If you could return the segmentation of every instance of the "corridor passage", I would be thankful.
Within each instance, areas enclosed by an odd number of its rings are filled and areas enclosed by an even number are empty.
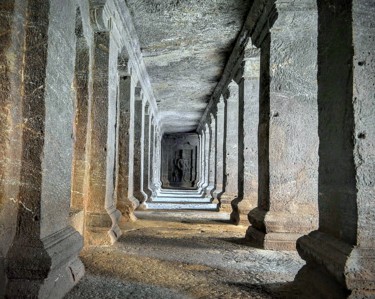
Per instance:
[[[0,0],[0,299],[27,299],[200,298],[375,299],[375,0],[35,0]]]
[[[88,273],[65,298],[69,299],[80,298],[151,298],[155,299],[182,298],[274,298],[279,295],[289,299],[293,295],[298,295],[290,283],[304,263],[296,252],[281,252],[256,249],[243,244],[243,239],[247,226],[234,226],[229,223],[229,215],[221,212],[183,211],[140,211],[135,213],[139,221],[126,223],[123,227],[123,235],[114,247],[88,247],[82,252],[81,257]]]

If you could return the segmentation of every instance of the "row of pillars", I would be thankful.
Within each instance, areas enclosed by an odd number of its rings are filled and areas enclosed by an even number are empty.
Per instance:
[[[375,287],[375,233],[374,174],[375,158],[373,154],[375,149],[374,102],[374,45],[375,27],[362,20],[365,13],[371,10],[369,2],[363,1],[343,4],[338,1],[333,5],[320,1],[301,4],[306,13],[301,13],[294,3],[277,3],[269,12],[268,24],[259,31],[255,30],[241,56],[239,66],[207,115],[204,124],[200,126],[199,135],[201,154],[200,187],[218,201],[222,210],[230,212],[232,221],[237,224],[250,225],[247,231],[246,238],[251,245],[272,250],[297,250],[307,264],[297,276],[297,280],[304,283],[306,290],[325,298],[342,298],[349,295],[353,298],[373,298]]]
[[[156,117],[136,75],[132,75],[131,62],[126,55],[126,51],[119,41],[115,39],[115,34],[102,28],[96,28],[92,50],[93,54],[92,62],[77,61],[76,68],[91,66],[92,82],[91,91],[87,88],[88,82],[77,81],[77,107],[86,109],[77,109],[75,126],[76,130],[75,143],[73,158],[74,167],[72,173],[72,200],[71,209],[76,210],[83,210],[84,216],[83,234],[85,242],[90,245],[95,245],[109,242],[113,243],[121,236],[121,230],[119,226],[121,216],[132,218],[133,209],[146,207],[146,203],[153,195],[161,184],[158,164],[161,156],[161,134]],[[109,239],[103,238],[102,229],[109,228]],[[83,50],[81,45],[77,49],[77,53]]]
[[[133,210],[147,201],[161,184],[159,170],[161,146],[161,133],[155,111],[133,68],[121,36],[105,17],[106,1],[90,1],[90,7],[74,1],[22,1],[6,0],[4,5],[0,5],[0,90],[0,137],[0,187],[0,297],[15,298],[27,297],[38,298],[62,298],[84,274],[84,267],[78,256],[84,245],[112,244],[121,236],[121,218],[131,217]],[[76,213],[81,215],[83,225],[79,228],[81,235],[71,226],[69,221]],[[92,24],[86,24],[89,17]]]

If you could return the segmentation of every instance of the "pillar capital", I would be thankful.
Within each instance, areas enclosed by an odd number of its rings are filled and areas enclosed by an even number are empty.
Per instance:
[[[134,92],[135,96],[137,101],[139,101],[143,98],[143,94],[142,89],[140,86],[136,86]]]
[[[131,71],[129,63],[129,59],[124,57],[119,57],[118,62],[118,72],[120,77],[124,77],[129,76],[131,75]]]
[[[225,102],[224,97],[225,96],[221,95],[219,101],[218,100],[216,107],[217,105],[217,115],[222,115],[224,114]]]
[[[227,88],[223,94],[225,100],[228,101],[235,101],[237,100],[238,92],[238,84],[233,80],[228,84]]]
[[[241,65],[242,73],[242,77],[245,78],[259,78],[260,74],[260,49],[251,45],[246,47],[244,51],[244,56],[243,61]]]
[[[90,7],[90,19],[92,27],[95,32],[100,32],[109,31],[109,24],[108,20],[105,19],[104,15],[104,11],[107,0],[91,0],[89,1]]]

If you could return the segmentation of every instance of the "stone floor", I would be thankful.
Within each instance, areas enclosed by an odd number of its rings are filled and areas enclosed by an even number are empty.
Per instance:
[[[94,247],[85,249],[81,255],[86,268],[86,275],[72,291],[67,295],[65,299],[78,298],[199,298],[299,298],[298,293],[290,283],[304,263],[296,253],[266,251],[245,246],[243,238],[246,226],[234,226],[228,223],[229,215],[215,212],[193,212],[175,211],[171,212],[153,211],[137,212],[138,221],[125,224],[124,234],[118,243],[111,247]]]

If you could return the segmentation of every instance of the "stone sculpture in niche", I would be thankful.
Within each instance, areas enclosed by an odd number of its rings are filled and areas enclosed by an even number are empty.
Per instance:
[[[170,187],[191,188],[196,186],[196,181],[197,173],[196,175],[197,151],[198,139],[196,134],[184,134],[176,135],[166,135],[163,139],[163,164],[165,168],[163,168],[163,187]]]

